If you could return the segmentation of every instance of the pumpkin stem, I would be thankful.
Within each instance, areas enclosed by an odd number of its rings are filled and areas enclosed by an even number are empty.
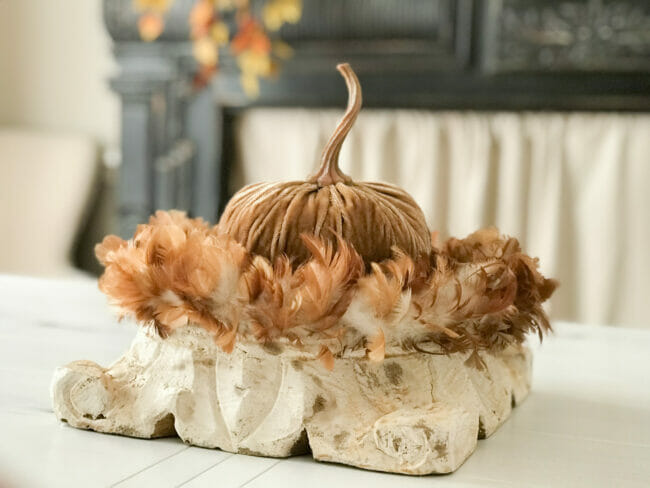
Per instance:
[[[345,113],[339,122],[335,130],[324,149],[321,156],[320,166],[318,172],[309,179],[310,182],[317,183],[319,187],[343,182],[348,183],[352,181],[350,177],[345,174],[340,170],[338,161],[341,148],[346,137],[353,125],[361,108],[362,102],[361,86],[356,75],[348,63],[337,65],[337,69],[342,75],[346,82],[348,93],[348,104]]]

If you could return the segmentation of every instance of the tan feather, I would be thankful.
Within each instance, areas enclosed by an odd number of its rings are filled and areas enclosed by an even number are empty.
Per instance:
[[[229,354],[233,351],[236,340],[237,334],[237,328],[232,329],[221,333],[216,336],[216,344],[225,352]]]
[[[484,371],[486,369],[486,365],[484,361],[480,356],[477,350],[473,350],[464,363],[466,366],[474,368],[480,371]]]
[[[444,353],[471,352],[467,363],[481,366],[478,351],[502,348],[523,341],[527,333],[542,334],[551,328],[541,305],[553,292],[558,283],[541,276],[537,260],[522,253],[517,239],[501,237],[495,229],[480,230],[464,239],[450,239],[428,255],[413,258],[395,248],[391,258],[380,263],[370,263],[366,274],[364,262],[351,245],[339,237],[335,244],[310,236],[301,236],[311,256],[294,270],[288,257],[282,256],[272,263],[260,256],[251,257],[245,249],[217,227],[211,228],[200,219],[188,219],[182,212],[157,212],[148,224],[139,225],[132,240],[127,241],[109,235],[96,248],[98,259],[106,266],[98,286],[120,310],[121,315],[132,315],[145,326],[151,326],[163,337],[190,322],[211,331],[222,350],[231,351],[237,338],[244,336],[263,342],[283,339],[300,348],[309,343],[336,340],[362,348],[365,344],[370,360],[379,361],[385,356],[386,344],[412,344],[417,351],[420,343],[435,343]],[[318,356],[326,367],[333,367],[334,355],[324,345]],[[377,329],[377,319],[381,319],[384,329]]]
[[[371,338],[367,345],[368,353],[368,358],[373,362],[380,362],[384,360],[385,354],[385,337],[382,329],[379,329],[377,335]]]
[[[100,263],[105,266],[112,261],[112,257],[116,251],[125,246],[126,248],[127,242],[123,240],[117,236],[113,235],[107,235],[101,243],[95,246],[95,253]]]
[[[328,371],[332,371],[334,368],[334,357],[332,353],[328,347],[323,345],[320,349],[319,353],[317,356],[317,358],[321,363]]]
[[[294,283],[301,300],[299,315],[300,322],[306,324],[312,329],[322,331],[332,327],[346,311],[352,298],[352,287],[361,275],[363,271],[363,261],[352,247],[339,238],[336,253],[331,243],[326,243],[312,236],[303,235],[302,238],[313,257],[298,268],[294,276]]]
[[[357,286],[357,293],[374,312],[374,317],[393,323],[401,320],[408,310],[411,300],[411,292],[410,285],[415,276],[415,264],[412,259],[398,249],[393,249],[394,255],[392,259],[385,261],[380,264],[371,263],[371,273],[359,279]]]

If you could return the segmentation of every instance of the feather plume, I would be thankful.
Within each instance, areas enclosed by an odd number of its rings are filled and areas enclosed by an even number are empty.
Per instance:
[[[301,306],[299,312],[301,322],[318,331],[324,331],[335,325],[347,309],[352,299],[352,287],[357,281],[363,272],[364,266],[362,258],[356,253],[352,246],[346,243],[342,238],[338,237],[336,253],[331,243],[327,243],[312,236],[302,235],[302,240],[311,253],[312,258],[297,269],[295,275],[296,284],[301,301]]]
[[[230,239],[216,234],[200,219],[187,219],[182,212],[166,212],[158,211],[148,224],[138,226],[133,239],[127,242],[113,236],[107,237],[96,249],[97,256],[107,269],[100,279],[100,287],[121,310],[123,314],[133,314],[138,321],[154,323],[156,329],[165,333],[192,322],[202,326],[218,336],[224,332],[225,322],[236,321],[239,275],[246,259],[246,254],[243,248]]]
[[[372,310],[375,317],[389,324],[394,324],[402,320],[409,310],[411,304],[412,282],[417,278],[415,261],[398,249],[393,248],[394,255],[392,259],[384,261],[380,264],[372,263],[370,273],[359,279],[357,285],[357,296],[365,302],[366,308]]]
[[[268,341],[282,336],[289,330],[297,325],[297,315],[301,301],[296,292],[290,263],[287,257],[279,257],[273,267],[264,257],[256,256],[253,260],[248,270],[244,273],[243,278],[248,295],[248,304],[246,308],[246,315],[251,324],[255,337],[261,341]]]
[[[332,371],[334,368],[334,357],[330,349],[326,346],[321,346],[321,349],[316,357],[321,363],[328,371]]]
[[[376,362],[380,362],[384,360],[385,354],[385,337],[383,331],[380,329],[375,337],[371,338],[367,345],[368,353],[368,357],[371,361]]]
[[[230,353],[239,338],[264,342],[280,340],[297,348],[305,348],[314,344],[321,346],[317,358],[329,369],[333,368],[334,354],[330,348],[334,340],[344,349],[366,348],[369,360],[382,361],[388,344],[411,350],[440,354],[470,353],[465,363],[474,367],[484,367],[479,351],[505,348],[510,344],[522,342],[529,333],[543,334],[551,328],[542,306],[557,287],[557,282],[543,277],[538,269],[538,261],[523,253],[516,239],[500,236],[495,229],[483,229],[463,239],[453,238],[433,247],[430,254],[413,257],[395,248],[390,259],[367,266],[350,243],[338,236],[335,243],[307,235],[300,236],[311,257],[294,268],[289,257],[281,256],[272,263],[262,256],[249,254],[246,249],[217,227],[211,228],[202,219],[188,219],[183,212],[160,212],[138,227],[133,238],[127,241],[109,235],[96,248],[97,257],[106,268],[98,284],[122,316],[131,314],[144,326],[152,326],[163,338],[179,327],[194,323],[209,331],[221,349]]]

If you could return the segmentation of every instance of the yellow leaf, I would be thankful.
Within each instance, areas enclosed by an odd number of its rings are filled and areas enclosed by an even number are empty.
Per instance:
[[[256,76],[266,76],[270,75],[272,66],[270,57],[267,53],[262,53],[249,49],[237,56],[237,62],[242,72]]]
[[[277,78],[279,74],[280,70],[280,65],[276,62],[273,60],[271,60],[269,73],[268,73],[267,77],[272,78]]]
[[[302,12],[302,0],[271,0],[265,7],[263,11],[263,17],[265,24],[269,30],[278,30],[284,22],[291,23],[295,23],[300,19]]]
[[[302,12],[302,2],[299,0],[283,0],[283,15],[284,21],[290,23],[294,23],[298,22],[301,16]]]
[[[258,77],[252,74],[242,72],[240,79],[241,85],[246,95],[250,98],[258,98],[260,90]]]
[[[234,9],[235,5],[233,0],[213,0],[215,7],[220,10],[229,10]]]
[[[237,9],[247,9],[250,5],[250,4],[249,0],[217,0],[220,1],[224,1],[232,3],[233,7]]]
[[[268,29],[274,31],[279,30],[282,25],[282,17],[281,12],[276,6],[275,1],[271,3],[266,5],[263,11],[263,19],[265,24]]]
[[[144,11],[149,10],[159,12],[159,13],[164,12],[169,9],[170,4],[170,0],[134,0],[134,5],[137,11]]]
[[[227,25],[223,22],[218,22],[212,26],[211,33],[212,39],[219,45],[226,45],[229,40],[229,29]]]
[[[275,40],[272,45],[273,53],[278,57],[282,59],[286,59],[290,58],[293,54],[293,48],[287,43],[283,41],[279,40]]]
[[[193,44],[193,54],[196,60],[203,66],[216,66],[218,61],[218,50],[216,45],[209,37],[203,37],[196,40]]]

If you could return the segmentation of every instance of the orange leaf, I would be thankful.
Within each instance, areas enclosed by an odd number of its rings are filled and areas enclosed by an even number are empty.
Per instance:
[[[238,31],[231,41],[231,49],[237,54],[249,49],[254,50],[259,53],[269,53],[271,49],[271,43],[263,28],[255,19],[249,17],[240,23],[240,27]]]
[[[211,29],[211,36],[214,41],[219,45],[227,45],[229,38],[229,30],[227,25],[222,21],[221,21],[214,24]]]
[[[209,0],[201,0],[192,7],[190,12],[189,21],[193,37],[205,35],[209,31],[209,27],[213,20],[214,16],[214,6]]]
[[[162,17],[158,14],[152,13],[144,13],[138,20],[138,28],[140,36],[144,41],[149,42],[154,40],[159,37],[163,30],[164,24]]]
[[[210,80],[216,71],[217,66],[200,66],[198,72],[195,74],[193,82],[194,87],[198,89],[202,88],[207,85]]]
[[[271,51],[271,42],[267,35],[264,32],[260,31],[251,39],[250,49],[257,53],[266,54]]]

